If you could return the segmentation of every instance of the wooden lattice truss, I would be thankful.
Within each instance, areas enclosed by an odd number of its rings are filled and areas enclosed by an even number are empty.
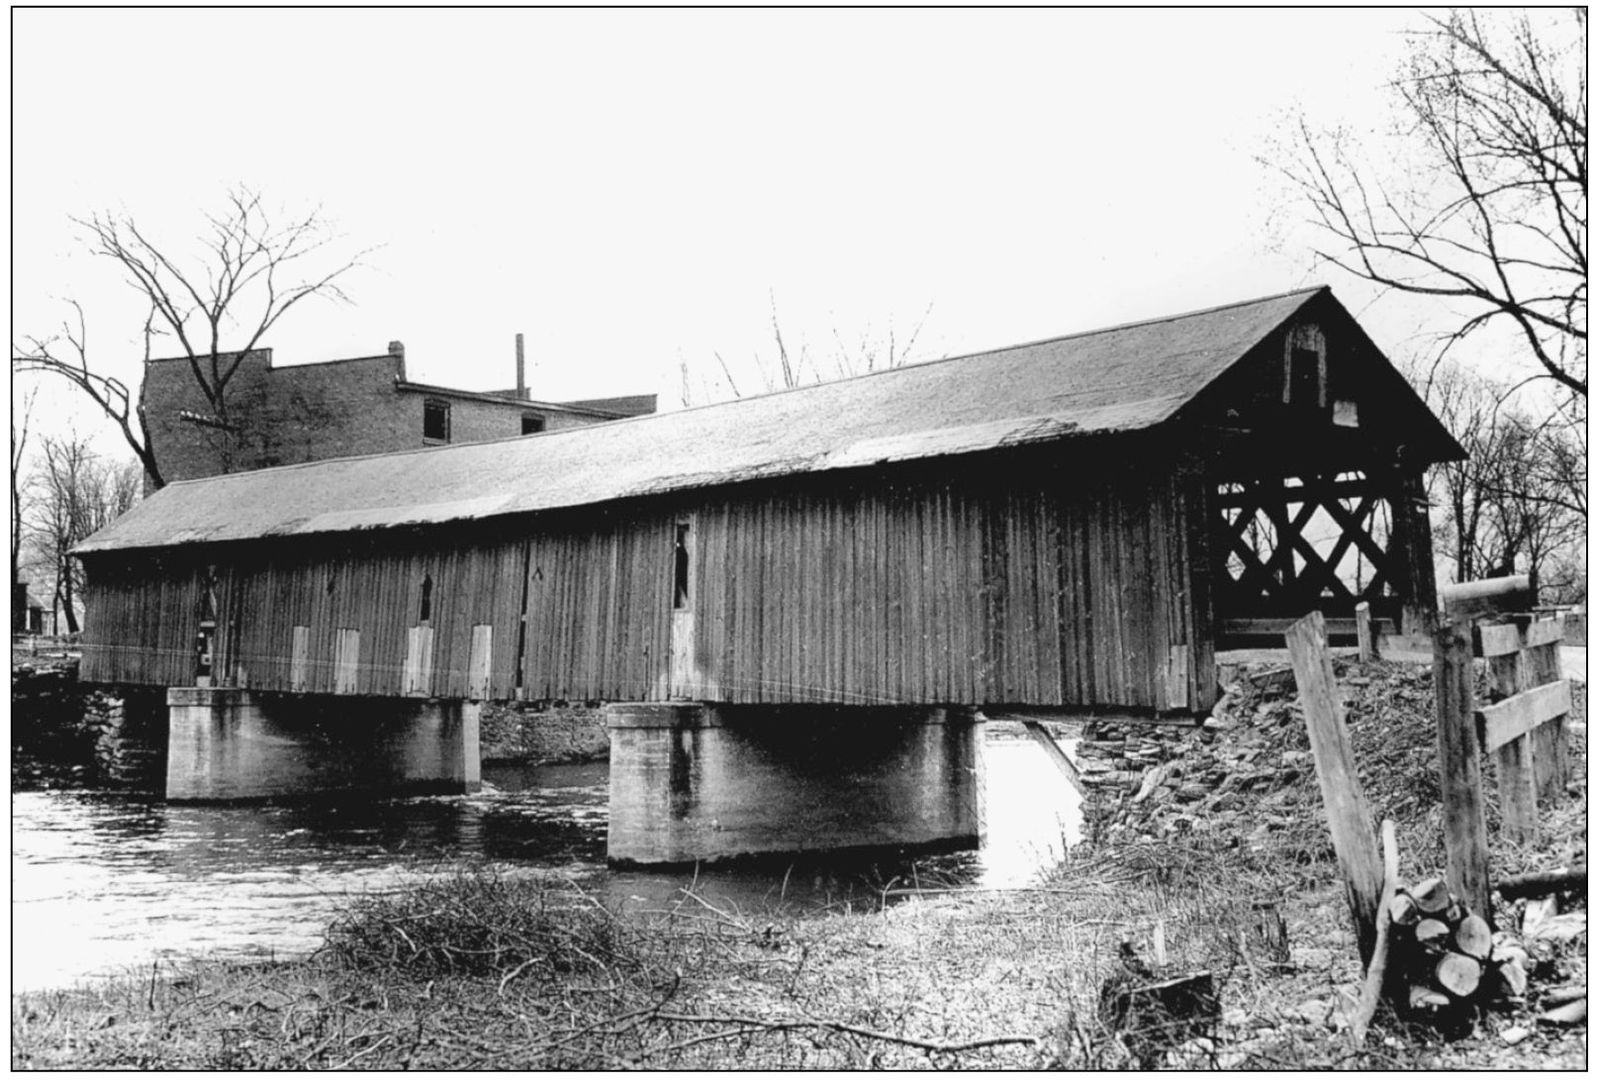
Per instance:
[[[1350,613],[1359,600],[1388,600],[1398,579],[1389,547],[1391,520],[1385,493],[1364,472],[1342,471],[1296,477],[1224,483],[1217,488],[1212,529],[1218,571],[1223,571],[1218,596],[1225,614],[1290,615],[1317,608],[1330,613]]]

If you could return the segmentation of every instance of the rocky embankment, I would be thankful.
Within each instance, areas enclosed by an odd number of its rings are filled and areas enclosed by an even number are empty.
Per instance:
[[[1078,751],[1083,774],[1090,787],[1099,840],[1125,842],[1170,840],[1195,831],[1224,831],[1258,847],[1275,846],[1307,816],[1314,827],[1324,822],[1312,755],[1291,669],[1277,663],[1225,668],[1225,694],[1202,724],[1186,725],[1140,721],[1097,721],[1086,726]],[[1377,661],[1363,664],[1346,656],[1336,658],[1334,668],[1360,775],[1374,816],[1408,824],[1436,819],[1439,808],[1432,676],[1429,666]],[[1575,758],[1569,794],[1585,800],[1584,759]],[[1575,684],[1578,716],[1584,716],[1584,684]],[[1584,722],[1574,724],[1584,750]]]
[[[77,658],[65,657],[12,661],[12,789],[103,786],[158,787],[165,765],[165,716],[164,691],[79,683]]]
[[[1275,995],[1287,1005],[1269,1021],[1229,1009],[1250,1040],[1238,1052],[1282,1044],[1284,1022],[1344,1028],[1357,982],[1356,963],[1333,937],[1347,928],[1346,905],[1323,876],[1336,862],[1292,671],[1281,664],[1259,663],[1226,669],[1224,696],[1202,724],[1184,726],[1144,721],[1096,721],[1085,728],[1077,755],[1089,788],[1089,839],[1102,856],[1137,855],[1145,863],[1254,872],[1253,889],[1272,912],[1278,907],[1292,933],[1281,967],[1290,971]],[[1333,663],[1358,775],[1375,820],[1392,819],[1397,827],[1402,879],[1410,883],[1445,872],[1442,801],[1438,781],[1432,674],[1428,665],[1359,661],[1343,655]],[[1585,988],[1585,892],[1537,902],[1494,899],[1493,925],[1524,943],[1532,963],[1529,993],[1483,1019],[1469,1043],[1448,1048],[1441,1062],[1470,1066],[1568,1066],[1569,1025],[1545,1021],[1561,991]],[[1500,834],[1490,760],[1485,771],[1492,878],[1585,865],[1586,748],[1584,683],[1576,683],[1570,731],[1571,776],[1564,794],[1543,799],[1541,835],[1534,844],[1519,844]],[[1312,897],[1314,918],[1307,922],[1303,909]]]

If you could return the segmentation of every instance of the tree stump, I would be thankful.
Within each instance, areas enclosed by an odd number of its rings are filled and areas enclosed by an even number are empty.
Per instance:
[[[1119,964],[1100,988],[1099,1013],[1101,1021],[1124,1045],[1143,1070],[1158,1069],[1166,1052],[1196,1038],[1211,1035],[1219,1024],[1219,1001],[1213,975],[1208,971],[1175,975],[1166,967],[1151,968],[1144,964],[1128,942],[1121,943]]]

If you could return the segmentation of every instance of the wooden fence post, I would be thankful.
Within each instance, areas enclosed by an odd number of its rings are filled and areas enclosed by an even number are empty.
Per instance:
[[[1336,690],[1323,615],[1316,610],[1293,624],[1285,634],[1294,670],[1330,831],[1348,896],[1361,961],[1368,967],[1376,945],[1378,909],[1382,892],[1383,869],[1366,800],[1356,772],[1341,705]]]
[[[1374,645],[1375,641],[1370,604],[1366,601],[1360,601],[1355,608],[1355,619],[1358,647],[1358,657],[1361,662],[1368,662],[1375,657]]]
[[[1450,891],[1479,915],[1490,918],[1490,898],[1479,747],[1472,704],[1472,625],[1468,620],[1439,623],[1433,634],[1435,696],[1441,785],[1444,808],[1444,833],[1447,857],[1447,880]]]

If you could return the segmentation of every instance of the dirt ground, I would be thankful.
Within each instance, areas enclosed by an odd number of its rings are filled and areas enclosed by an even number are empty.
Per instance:
[[[801,914],[782,907],[736,916],[686,899],[672,912],[613,916],[565,888],[526,878],[506,886],[471,874],[412,895],[352,904],[349,918],[312,960],[243,969],[218,962],[76,990],[13,998],[13,1067],[795,1069],[799,1068],[1584,1069],[1587,1026],[1556,1027],[1537,1020],[1553,990],[1586,983],[1585,891],[1556,902],[1566,919],[1555,938],[1524,932],[1524,906],[1500,901],[1494,919],[1499,929],[1525,935],[1534,960],[1528,998],[1495,1006],[1454,1041],[1378,1014],[1367,1045],[1355,1050],[1346,1026],[1362,975],[1296,694],[1269,661],[1228,670],[1228,694],[1211,721],[1199,726],[1094,724],[1079,753],[1094,780],[1089,840],[1041,885],[1023,892],[884,885],[882,911]],[[1336,668],[1359,774],[1375,818],[1397,823],[1402,877],[1413,882],[1444,869],[1429,668],[1422,665],[1340,661]],[[1152,933],[1162,925],[1171,970],[1211,974],[1219,1000],[1216,1021],[1151,1053],[1109,1020],[1103,1001],[1134,965],[1153,960]],[[1586,745],[1584,728],[1571,728],[1572,781],[1543,811],[1543,837],[1531,848],[1498,835],[1495,809],[1488,807],[1493,877],[1585,862]]]

